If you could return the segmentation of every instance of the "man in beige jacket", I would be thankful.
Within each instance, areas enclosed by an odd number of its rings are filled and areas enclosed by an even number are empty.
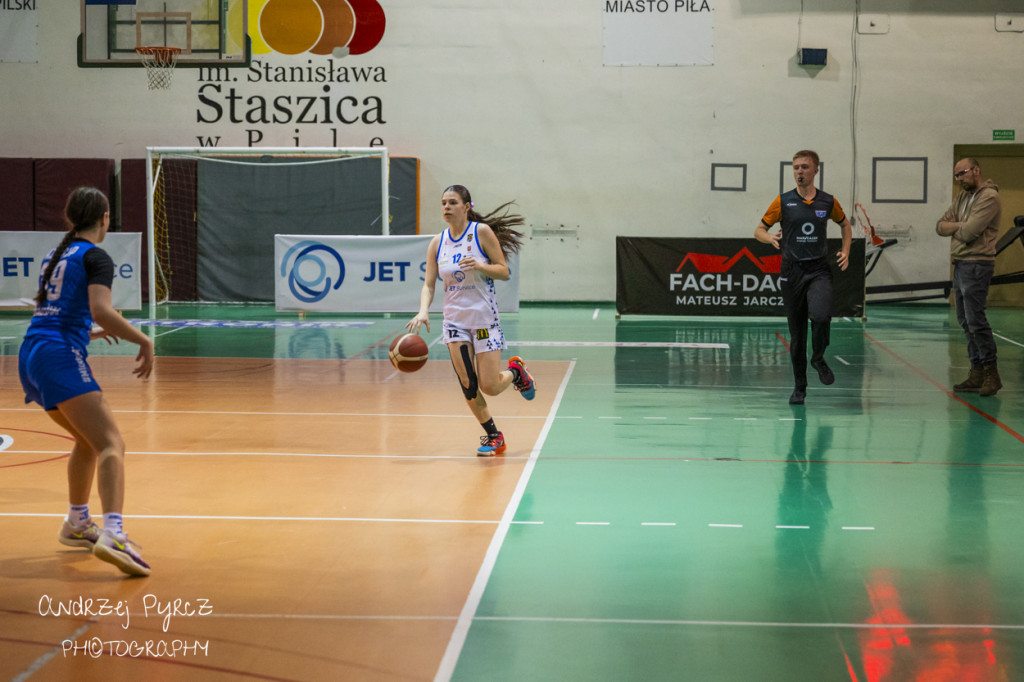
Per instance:
[[[960,185],[962,190],[936,225],[936,233],[951,238],[950,250],[953,268],[953,288],[957,318],[967,337],[967,347],[971,368],[967,379],[953,387],[955,392],[977,392],[984,397],[994,395],[1002,386],[997,367],[997,351],[992,330],[986,318],[987,295],[993,274],[1001,210],[1001,205],[997,186],[991,179],[983,181],[979,164],[974,158],[963,158],[954,165],[954,178]]]

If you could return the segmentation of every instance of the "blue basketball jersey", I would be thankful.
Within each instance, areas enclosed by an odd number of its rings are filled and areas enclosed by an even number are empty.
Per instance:
[[[113,265],[109,255],[94,244],[86,240],[76,239],[66,248],[54,270],[46,287],[47,300],[43,306],[37,306],[25,338],[47,338],[66,341],[83,350],[88,346],[93,322],[90,309],[88,287],[90,283],[102,283],[109,287],[112,282]],[[42,272],[46,268],[53,255],[53,250],[42,261]],[[90,251],[94,252],[87,263],[86,256]],[[40,272],[40,285],[43,280]]]

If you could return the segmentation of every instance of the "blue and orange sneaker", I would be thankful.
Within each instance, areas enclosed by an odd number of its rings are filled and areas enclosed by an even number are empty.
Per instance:
[[[481,445],[477,451],[478,456],[492,456],[503,453],[507,449],[502,432],[494,434],[489,434],[481,437]]]
[[[514,380],[513,385],[516,390],[527,400],[533,400],[535,396],[535,391],[536,383],[531,375],[528,371],[522,358],[516,356],[509,358],[508,369],[513,370],[513,376],[518,378]]]
[[[102,533],[101,529],[90,519],[81,527],[74,526],[66,519],[58,535],[58,541],[63,544],[68,546],[88,549],[91,551]]]
[[[127,575],[148,576],[151,570],[149,566],[135,550],[136,545],[128,540],[125,534],[117,534],[104,530],[93,548],[93,554],[98,558],[114,565]]]

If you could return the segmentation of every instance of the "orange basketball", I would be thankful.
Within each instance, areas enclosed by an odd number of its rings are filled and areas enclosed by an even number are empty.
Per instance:
[[[419,335],[408,333],[395,339],[391,344],[389,351],[389,358],[393,366],[397,369],[404,372],[413,372],[421,369],[428,359],[428,348],[426,343]]]

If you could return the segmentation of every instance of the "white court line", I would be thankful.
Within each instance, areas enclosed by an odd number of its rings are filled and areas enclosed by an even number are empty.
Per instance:
[[[845,365],[850,366],[851,364],[841,357],[839,356],[835,356],[835,359]]]
[[[596,320],[600,312],[600,308],[595,308],[594,312],[592,316],[592,320]]]
[[[442,418],[467,419],[472,418],[467,415],[411,413],[369,413],[347,412],[295,412],[273,411],[222,411],[200,410],[128,410],[114,409],[114,414],[151,414],[155,415],[164,414],[170,415],[185,414],[249,416],[293,416],[330,417],[377,417],[390,419],[419,418],[441,419]],[[545,419],[541,416],[496,414],[495,418],[506,419]],[[0,413],[7,412],[27,412],[38,413],[40,409],[18,408],[0,408]],[[581,418],[579,417],[564,417],[568,418]]]
[[[201,457],[294,457],[354,459],[373,459],[386,460],[390,459],[431,460],[479,460],[479,455],[405,455],[371,454],[302,453],[296,452],[256,452],[240,451],[236,452],[218,451],[145,451],[129,450],[130,454],[134,456]],[[10,454],[47,455],[66,455],[70,453],[66,449],[57,451],[37,450],[9,450]],[[524,456],[509,455],[502,456],[502,460],[513,461],[525,460]]]
[[[153,338],[157,338],[166,335],[180,331],[189,327],[185,326],[178,327],[173,327],[168,329],[167,331],[153,332],[152,333]],[[161,327],[151,326],[151,330],[159,329]]]
[[[589,342],[579,341],[575,342],[553,341],[507,341],[508,346],[561,347],[609,347],[618,348],[622,347],[639,348],[686,348],[709,349],[730,349],[729,344],[719,343],[656,342],[613,342],[597,341]]]
[[[785,622],[668,620],[621,619],[537,617],[487,616],[481,616],[476,619],[482,621],[523,622],[584,623],[593,624],[658,625],[675,625],[721,627],[799,628],[815,628],[876,629],[880,628],[923,629],[965,629],[1024,630],[1024,624],[961,624],[939,623],[904,623],[894,622],[872,623]]]
[[[495,565],[498,555],[536,464],[541,449],[554,422],[554,416],[562,400],[576,363],[572,360],[553,401],[550,411],[496,531],[492,539],[459,617],[434,679],[437,682],[448,682],[451,678],[488,582]]]
[[[449,524],[482,525],[498,525],[501,521],[495,520],[448,519],[403,518],[345,517],[254,516],[210,515],[172,515],[126,514],[124,518],[139,519],[164,520],[194,520],[235,521],[322,522],[356,522],[379,523]],[[0,517],[50,517],[65,518],[67,514],[43,513],[32,513],[0,512]]]
[[[953,629],[968,630],[1024,630],[1024,624],[938,623],[907,623],[893,622],[871,623],[739,621],[711,621],[656,619],[637,619],[507,616],[477,616],[474,620],[484,622],[522,622],[637,625],[697,626],[702,627],[783,628],[868,629],[886,628],[890,629],[937,630]],[[443,615],[431,616],[373,615],[316,614],[219,613],[211,613],[206,618],[261,620],[360,621],[453,621],[456,617]],[[145,615],[140,613],[132,613],[133,617]],[[75,639],[77,632],[69,637]]]
[[[1024,347],[1024,344],[997,333],[994,333],[994,337],[995,336],[1009,343],[1016,345],[1020,347]]]
[[[138,519],[161,520],[239,521],[254,522],[306,522],[329,523],[390,523],[468,525],[488,525],[503,526],[505,520],[495,520],[408,518],[369,517],[315,517],[283,516],[250,516],[218,515],[128,514],[125,518]],[[0,518],[65,518],[66,514],[58,513],[0,512]],[[578,521],[573,524],[579,526],[610,526],[613,522],[605,521]],[[744,524],[707,523],[708,528],[744,528]],[[522,521],[510,520],[507,524],[536,526],[545,525],[545,521]],[[640,526],[678,526],[678,522],[642,522]],[[792,529],[809,530],[811,526],[789,525],[776,525],[775,529]],[[875,527],[842,527],[842,530],[876,530]]]
[[[457,616],[421,616],[399,615],[359,615],[337,614],[272,614],[256,613],[252,614],[244,613],[209,613],[204,618],[246,619],[257,620],[265,619],[270,620],[323,620],[350,621],[354,620],[371,621],[456,621]],[[131,616],[146,617],[145,613],[130,613]]]
[[[11,682],[23,682],[29,679],[47,663],[58,654],[62,653],[62,647],[55,647],[35,660],[26,670],[12,678]],[[75,641],[89,630],[96,622],[95,620],[90,620],[68,636],[64,641]]]

